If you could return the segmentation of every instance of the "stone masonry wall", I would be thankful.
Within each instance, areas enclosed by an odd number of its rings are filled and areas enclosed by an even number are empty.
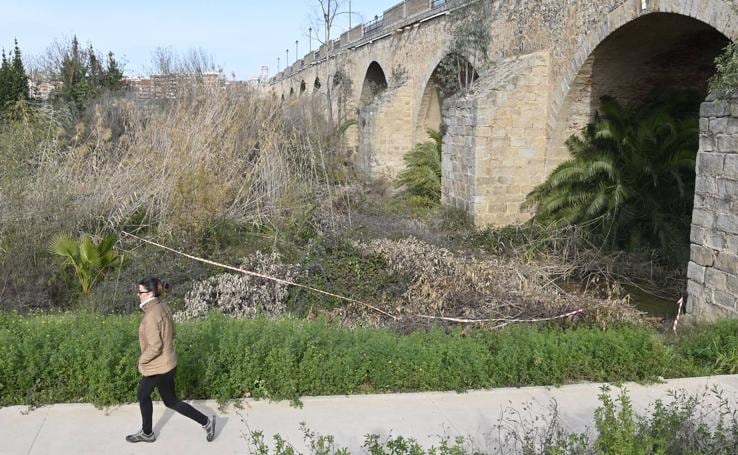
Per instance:
[[[475,132],[478,125],[476,100],[472,97],[466,97],[446,100],[443,105],[443,113],[445,133],[443,137],[442,152],[442,204],[464,209],[472,217],[475,212],[473,208],[476,192],[475,178],[476,174]]]
[[[465,99],[445,102],[443,119],[448,128],[444,139],[442,171],[443,203],[468,210],[474,224],[505,225],[524,221],[530,216],[521,205],[529,191],[540,182],[546,160],[546,138],[547,94],[535,88],[548,85],[549,69],[549,57],[547,52],[537,52],[527,55],[500,60],[491,71],[492,76],[480,80],[479,87]]]
[[[722,317],[738,317],[738,226],[738,98],[730,100],[709,100],[701,105],[700,134],[700,147],[697,158],[694,208],[691,235],[691,258],[688,268],[688,291],[687,312],[701,320],[710,320]]]

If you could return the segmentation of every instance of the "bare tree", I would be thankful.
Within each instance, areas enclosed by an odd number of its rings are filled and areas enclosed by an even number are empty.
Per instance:
[[[349,0],[316,0],[316,5],[315,16],[312,22],[316,38],[319,43],[327,46],[328,52],[332,52],[332,38],[334,29],[337,26],[336,21],[340,16],[354,14],[346,7],[350,4]],[[341,88],[340,81],[336,80],[336,75],[344,74],[343,65],[336,58],[334,71],[328,70],[325,87],[325,92],[328,114],[328,118],[331,126],[335,125],[335,121],[333,109],[334,88]],[[329,64],[325,65],[330,68]],[[320,36],[322,32],[322,39]]]
[[[314,23],[317,40],[322,44],[330,43],[333,29],[334,29],[336,20],[340,15],[349,14],[346,7],[348,0],[316,0],[317,4],[316,16]],[[319,36],[321,30],[323,36],[322,40]]]
[[[153,67],[151,72],[162,75],[177,74],[199,76],[207,72],[217,70],[212,54],[201,48],[192,48],[183,53],[179,53],[170,47],[163,48],[158,46],[152,54],[152,63]]]

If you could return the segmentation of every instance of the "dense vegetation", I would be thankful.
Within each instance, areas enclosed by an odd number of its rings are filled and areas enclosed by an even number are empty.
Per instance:
[[[659,377],[678,377],[736,372],[738,322],[729,320],[703,330],[697,329],[675,338],[660,335],[653,329],[625,325],[604,330],[592,327],[569,328],[520,326],[502,331],[419,331],[406,335],[375,329],[343,329],[324,322],[295,319],[269,320],[235,320],[214,314],[203,321],[178,324],[178,390],[184,398],[216,398],[223,400],[248,396],[293,400],[305,395],[434,390],[460,390],[491,387],[558,384],[580,381],[655,381]],[[138,353],[136,316],[101,316],[69,313],[32,316],[8,314],[0,316],[0,405],[66,402],[89,402],[105,405],[134,401],[138,373],[135,368]]]
[[[588,225],[594,241],[611,249],[624,249],[630,251],[656,249],[675,264],[687,263],[689,249],[689,233],[694,195],[695,165],[698,146],[698,113],[699,99],[695,93],[670,93],[666,92],[638,106],[623,106],[612,98],[604,97],[594,121],[586,126],[581,136],[573,136],[566,142],[572,157],[557,167],[543,184],[539,185],[528,197],[528,202],[536,207],[535,220],[544,224]]]

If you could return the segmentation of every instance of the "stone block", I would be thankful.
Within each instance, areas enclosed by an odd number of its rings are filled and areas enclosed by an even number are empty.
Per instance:
[[[695,192],[700,193],[717,193],[717,179],[713,176],[698,174],[695,181]]]
[[[719,289],[714,289],[712,292],[712,304],[731,310],[735,310],[736,306],[736,295]]]
[[[701,284],[705,284],[706,274],[706,268],[694,262],[688,263],[687,278]]]
[[[708,102],[703,102],[700,107],[700,117],[724,117],[730,114],[731,111],[729,103],[723,100],[715,100]]]
[[[692,244],[690,247],[690,259],[695,263],[701,266],[712,266],[715,260],[716,252],[709,248],[699,245]]]
[[[709,118],[709,131],[716,135],[723,134],[727,134],[728,124],[728,117],[722,117],[718,118]]]
[[[725,289],[727,286],[727,273],[717,270],[713,268],[704,268],[704,282],[705,286],[709,289]],[[697,270],[693,272],[699,277],[699,270]],[[689,277],[689,271],[687,276],[691,279],[695,279],[693,278]],[[699,282],[697,279],[694,280]]]
[[[704,240],[703,245],[710,248],[717,250],[723,250],[727,245],[726,238],[724,233],[713,230],[706,230],[704,234]]]
[[[726,154],[725,161],[723,169],[723,177],[730,178],[738,180],[738,155],[734,154]]]
[[[718,253],[715,259],[713,267],[718,270],[734,275],[738,274],[738,256],[727,251],[723,250]]]
[[[704,239],[706,230],[703,228],[693,224],[691,227],[690,236],[690,242],[693,244],[704,245]]]
[[[704,134],[708,133],[708,132],[710,128],[710,119],[708,118],[700,118],[699,121],[699,131]]]
[[[695,297],[700,298],[704,291],[704,285],[692,280],[688,280],[687,285],[687,292],[690,297]]]
[[[715,149],[716,145],[715,137],[711,135],[707,134],[700,134],[699,139],[699,152],[710,152]]]
[[[730,117],[726,119],[725,133],[727,134],[734,135],[738,135],[738,118],[734,117]]]
[[[713,227],[715,218],[714,212],[709,210],[705,210],[701,208],[694,208],[692,216],[692,223],[698,226],[700,226],[708,229]]]
[[[724,197],[720,197],[716,195],[709,194],[702,197],[702,207],[708,210],[712,211],[717,214],[722,213],[730,213],[731,200]]]
[[[738,180],[736,180],[725,178],[717,178],[717,194],[722,195],[738,195]]]
[[[697,157],[696,170],[697,174],[702,175],[717,176],[722,174],[725,160],[725,154],[719,153],[699,153]]]
[[[729,234],[725,234],[726,242],[726,249],[731,252],[734,253],[738,252],[738,235]]]
[[[716,225],[718,229],[726,233],[734,234],[738,234],[738,215],[728,214],[719,214],[717,217],[717,221]]]
[[[726,288],[728,292],[730,292],[735,295],[738,295],[738,276],[734,274],[729,274],[726,278]]]
[[[716,137],[716,141],[715,150],[726,153],[738,153],[738,135],[717,135]]]

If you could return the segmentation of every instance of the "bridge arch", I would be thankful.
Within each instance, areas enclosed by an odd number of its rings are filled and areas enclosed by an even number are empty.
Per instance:
[[[322,85],[319,77],[317,75],[316,77],[313,84],[313,93],[318,92],[321,88]]]
[[[442,104],[445,99],[457,93],[463,88],[467,88],[480,77],[475,66],[466,56],[456,53],[446,53],[441,58],[437,59],[434,66],[425,78],[425,86],[417,104],[417,115],[415,121],[415,139],[417,143],[427,140],[427,130],[432,129],[440,131],[442,123]]]
[[[300,96],[303,95],[306,90],[306,84],[305,80],[302,80],[300,84],[299,90],[299,94]]]
[[[628,0],[607,15],[587,34],[581,37],[579,46],[568,61],[563,63],[563,70],[558,78],[554,79],[550,108],[546,127],[548,136],[546,174],[567,156],[563,143],[567,137],[582,128],[591,118],[601,95],[612,94],[623,102],[643,95],[648,88],[653,88],[659,81],[673,88],[686,88],[687,81],[702,94],[707,94],[706,84],[715,55],[732,39],[738,35],[738,12],[724,0],[702,0],[699,8],[677,0],[662,0],[658,2]],[[654,60],[662,58],[662,65],[679,70],[687,79],[680,81],[666,73],[661,78],[648,71],[648,59]],[[613,82],[618,71],[623,80],[628,73],[640,82],[641,88]],[[684,42],[689,35],[695,40],[691,45]],[[634,47],[629,49],[625,44],[629,38]],[[637,60],[627,62],[624,55]],[[648,83],[642,82],[649,78],[654,78]],[[686,70],[691,64],[693,71]]]
[[[388,84],[385,72],[381,65],[376,61],[372,61],[369,65],[365,73],[363,81],[362,88],[359,100],[361,104],[369,104],[380,94],[387,89]]]

